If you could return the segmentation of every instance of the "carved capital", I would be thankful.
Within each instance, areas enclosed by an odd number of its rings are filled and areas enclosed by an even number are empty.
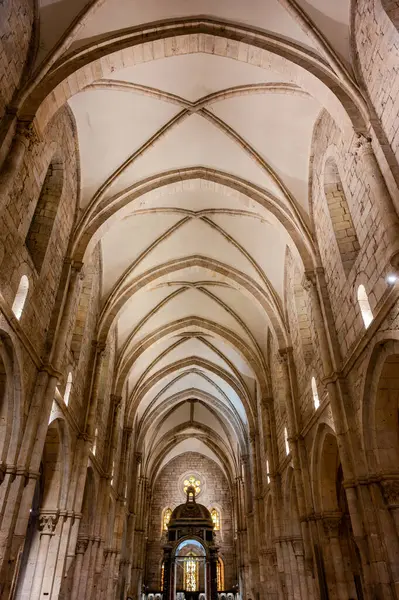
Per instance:
[[[106,343],[97,340],[93,340],[92,342],[92,346],[95,351],[99,356],[100,359],[104,353],[106,349]]]
[[[241,461],[244,466],[249,465],[249,456],[247,453],[246,455],[242,455],[241,457]]]
[[[88,538],[81,538],[77,540],[76,549],[76,554],[83,554],[85,553],[88,546],[88,542],[89,542]]]
[[[323,525],[325,533],[328,538],[333,538],[339,536],[339,528],[342,521],[342,513],[336,513],[338,514],[324,515],[322,518]]]
[[[15,136],[22,141],[25,145],[27,150],[31,148],[35,144],[40,143],[40,138],[37,129],[32,121],[18,121],[17,124]]]
[[[292,540],[292,546],[295,556],[304,556],[304,548],[302,540]]]
[[[120,409],[122,401],[122,396],[114,395],[116,394],[111,394],[110,396],[110,400],[113,405],[114,409],[115,413],[116,412]]]
[[[275,568],[276,566],[277,568],[277,553],[275,548],[274,547],[266,550],[265,554],[266,554],[268,559],[269,565]]]
[[[305,271],[302,281],[302,286],[308,293],[315,289],[316,285],[316,275],[314,271]]]
[[[374,152],[372,146],[372,141],[371,137],[364,135],[360,133],[357,133],[355,138],[354,145],[354,155],[357,157],[361,157],[367,154],[373,154]]]
[[[381,481],[381,485],[383,493],[385,500],[389,507],[399,507],[399,479],[394,479],[392,480],[385,480]]]
[[[43,513],[39,515],[38,526],[39,530],[42,534],[53,535],[58,521],[59,515],[54,513],[50,514]]]
[[[278,351],[278,355],[277,356],[279,365],[284,369],[287,369],[288,365],[288,355],[286,349],[283,349]]]

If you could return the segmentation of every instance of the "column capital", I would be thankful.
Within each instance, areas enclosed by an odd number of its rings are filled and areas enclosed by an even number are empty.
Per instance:
[[[92,343],[93,349],[94,347],[95,352],[101,356],[105,351],[106,347],[106,343],[102,341],[97,340],[93,340]]]
[[[317,276],[315,271],[311,270],[306,270],[304,273],[302,280],[302,287],[308,292],[312,291],[312,289],[316,288],[317,282]]]
[[[249,455],[247,454],[241,456],[241,461],[243,465],[249,465]]]
[[[256,440],[259,435],[257,431],[253,431],[249,434],[249,438],[250,444],[252,444],[256,443]]]
[[[273,396],[268,396],[266,397],[262,397],[261,400],[261,404],[264,408],[268,408],[273,405],[274,400]]]
[[[110,397],[110,399],[113,404],[115,409],[117,409],[120,407],[122,400],[122,396],[120,395],[111,394]]]
[[[399,479],[389,479],[381,481],[381,485],[383,492],[384,498],[386,502],[390,508],[399,507]]]
[[[304,556],[304,547],[302,539],[291,540],[293,550],[296,557],[300,556]]]
[[[88,538],[78,538],[76,545],[76,551],[75,549],[76,554],[83,554],[85,553],[88,546],[89,540]]]
[[[322,521],[325,533],[328,538],[334,538],[339,536],[339,528],[341,524],[342,520],[342,513],[338,512],[337,513],[325,514],[322,515]]]
[[[26,147],[26,149],[30,149],[33,145],[38,144],[41,140],[39,133],[33,121],[28,121],[18,120],[16,127],[15,136],[23,142]]]
[[[39,530],[42,534],[53,535],[55,531],[56,525],[57,525],[59,516],[58,513],[40,513],[38,521],[38,526]]]
[[[287,367],[288,367],[288,362],[293,349],[291,346],[288,346],[284,348],[280,348],[278,351],[278,358],[280,365]]]
[[[372,137],[368,136],[361,133],[356,133],[354,140],[354,155],[357,157],[361,157],[367,154],[375,154],[372,146]]]

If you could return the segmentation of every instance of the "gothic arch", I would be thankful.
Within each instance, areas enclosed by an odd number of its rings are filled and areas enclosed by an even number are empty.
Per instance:
[[[9,333],[5,329],[0,329],[0,460],[11,464],[15,461],[20,441],[20,437],[22,432],[24,409],[23,403],[22,382],[20,377],[19,364],[14,343]]]
[[[203,45],[202,52],[213,46],[214,50],[228,56],[226,48],[220,48],[216,40],[221,37],[234,43],[270,52],[272,56],[286,58],[293,72],[298,64],[303,67],[302,84],[307,86],[306,91],[317,96],[325,86],[334,92],[328,100],[329,108],[342,125],[351,120],[355,129],[364,131],[368,118],[366,107],[358,90],[349,79],[343,81],[334,71],[315,55],[285,40],[283,44],[273,35],[271,39],[268,34],[236,23],[230,23],[204,17],[192,17],[177,21],[171,26],[169,22],[157,22],[156,29],[152,23],[138,33],[134,29],[125,30],[123,36],[117,33],[100,44],[96,41],[92,46],[72,52],[59,60],[57,65],[48,73],[40,73],[41,80],[34,81],[21,97],[20,109],[19,113],[21,118],[35,114],[39,129],[43,130],[48,119],[50,119],[56,107],[66,102],[76,88],[69,84],[72,79],[75,83],[81,81],[81,86],[91,83],[98,77],[97,64],[104,78],[112,68],[112,59],[107,62],[101,60],[104,56],[115,57],[124,50],[131,49],[124,54],[125,67],[134,62],[133,47],[140,45],[144,34],[147,46],[161,39],[188,37],[186,31],[199,37],[206,36],[209,43]],[[198,40],[196,45],[181,43],[179,53],[189,53],[201,51]],[[57,97],[57,102],[50,102],[49,94]],[[74,75],[80,72],[84,76],[76,80]],[[251,62],[251,53],[248,53],[246,60]],[[243,39],[252,40],[244,44]],[[158,55],[152,51],[152,56]]]
[[[64,187],[64,170],[63,161],[61,153],[57,151],[53,155],[50,161],[31,220],[30,225],[25,242],[37,273],[40,274],[41,270],[51,238],[55,221],[57,217],[60,202]]]
[[[311,465],[314,504],[316,512],[336,512],[338,508],[336,492],[336,480],[340,461],[337,442],[335,433],[330,426],[325,423],[321,423],[318,427],[312,450]]]
[[[369,469],[373,472],[397,472],[399,456],[399,428],[398,421],[399,399],[399,380],[397,376],[399,372],[399,340],[396,333],[392,332],[391,336],[385,334],[384,338],[377,341],[369,359],[364,384],[364,392],[362,404],[362,431],[364,448]]]

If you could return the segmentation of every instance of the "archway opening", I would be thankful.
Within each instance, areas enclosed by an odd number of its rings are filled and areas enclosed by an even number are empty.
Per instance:
[[[378,383],[374,412],[374,420],[372,431],[374,431],[374,447],[379,470],[385,473],[397,473],[399,464],[399,354],[394,354],[387,357],[384,363]]]
[[[324,536],[323,551],[323,568],[329,590],[338,589],[340,597],[346,597],[363,598],[362,585],[362,571],[357,548],[354,538],[349,510],[344,485],[343,472],[339,454],[337,440],[333,432],[327,431],[324,436],[319,467],[319,488]]]

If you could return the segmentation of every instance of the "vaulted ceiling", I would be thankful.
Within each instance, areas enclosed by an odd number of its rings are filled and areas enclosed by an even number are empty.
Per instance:
[[[248,28],[248,53],[229,52],[229,42],[221,36],[211,44],[206,34],[190,47],[175,36],[171,52],[163,39],[158,53],[142,39],[131,54],[115,46],[109,63],[103,56],[98,78],[83,82],[68,98],[77,124],[81,166],[81,223],[116,205],[117,210],[103,218],[95,242],[100,241],[102,256],[102,308],[100,332],[115,326],[117,333],[117,387],[129,390],[130,413],[136,421],[149,472],[154,473],[176,455],[191,449],[212,457],[228,474],[236,470],[238,453],[246,453],[257,401],[269,391],[268,345],[271,338],[289,341],[285,322],[284,267],[288,248],[301,271],[312,247],[309,213],[309,178],[311,143],[315,121],[325,108],[344,126],[351,122],[339,98],[304,62],[308,61],[332,78],[344,78],[350,89],[349,14],[351,1],[311,0],[145,0],[60,1],[40,0],[40,41],[36,65],[53,55],[65,63],[141,29],[188,23],[197,18],[212,23],[225,22],[229,27]],[[254,36],[267,38],[270,49],[259,52],[250,42]],[[304,57],[303,65],[289,59],[292,52]]]

